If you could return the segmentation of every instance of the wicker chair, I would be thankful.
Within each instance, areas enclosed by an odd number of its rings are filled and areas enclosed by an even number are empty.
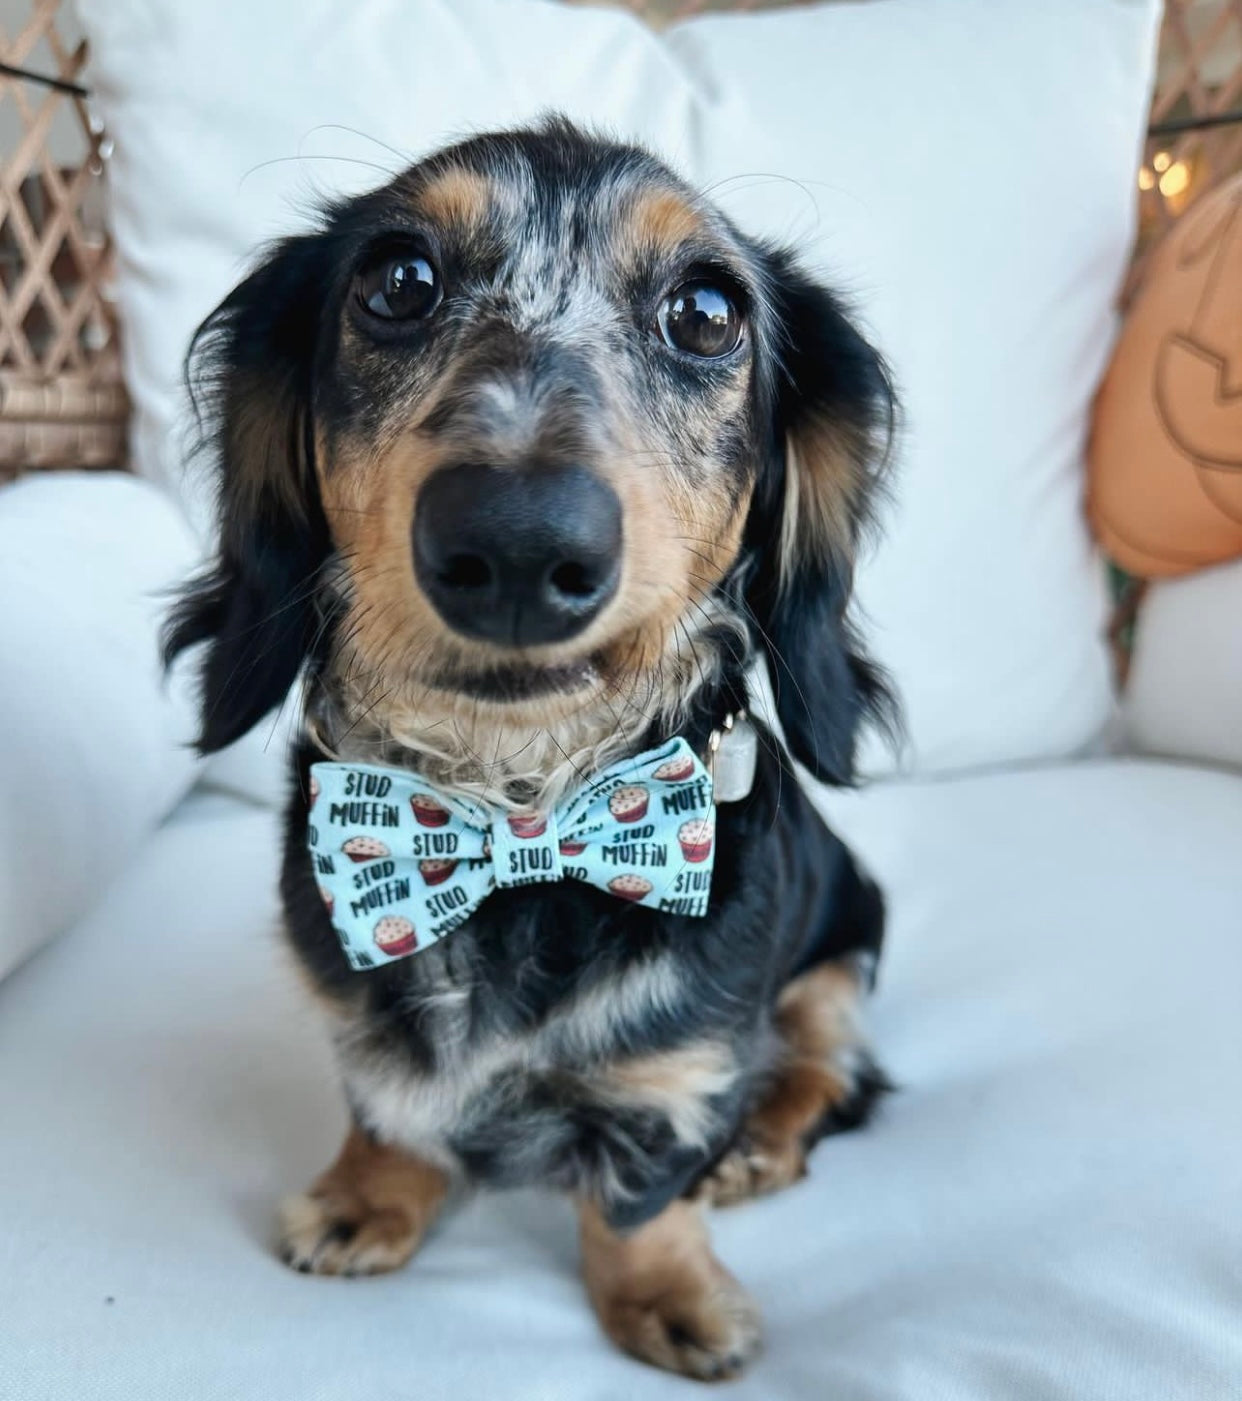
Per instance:
[[[80,82],[87,59],[85,43],[72,36],[72,19],[61,0],[31,0],[29,17],[16,35],[0,34],[0,138],[10,147],[0,167],[0,481],[31,469],[125,467],[128,406],[118,348],[119,327],[109,288],[112,247],[104,216],[108,142]],[[1167,0],[1158,89],[1145,165],[1139,175],[1142,238],[1131,287],[1141,271],[1143,253],[1193,198],[1242,165],[1242,121],[1230,121],[1242,104],[1242,0]],[[707,9],[756,8],[782,0],[629,0],[630,6],[656,24]],[[13,67],[42,75],[43,83],[12,73]]]

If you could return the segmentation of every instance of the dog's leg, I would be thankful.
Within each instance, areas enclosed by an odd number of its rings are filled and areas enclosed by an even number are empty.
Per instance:
[[[397,1269],[410,1259],[443,1204],[449,1183],[444,1171],[406,1152],[376,1142],[356,1125],[351,1128],[336,1162],[303,1194],[287,1199],[280,1211],[280,1255],[285,1262],[301,1272],[331,1275],[368,1275]]]
[[[758,1352],[762,1337],[756,1305],[713,1254],[700,1210],[692,1203],[678,1199],[652,1220],[627,1235],[612,1231],[595,1205],[583,1202],[580,1209],[583,1273],[589,1298],[605,1333],[625,1351],[653,1365],[701,1380],[722,1380],[738,1374]]]
[[[787,985],[778,999],[775,1022],[785,1050],[770,1082],[745,1122],[738,1141],[699,1184],[695,1196],[714,1205],[729,1205],[791,1185],[805,1175],[808,1151],[822,1136],[865,1124],[880,1096],[891,1087],[862,1038],[858,1013],[862,989],[860,971],[853,960],[819,964]]]

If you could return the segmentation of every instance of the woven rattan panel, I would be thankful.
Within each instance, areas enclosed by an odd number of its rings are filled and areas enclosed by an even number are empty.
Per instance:
[[[123,465],[127,406],[118,355],[116,318],[107,293],[112,251],[102,213],[108,141],[91,118],[88,98],[0,75],[0,427],[0,479],[33,468]],[[1177,125],[1150,140],[1140,181],[1143,240],[1139,258],[1188,203],[1224,176],[1242,167],[1242,123],[1203,128],[1185,124],[1234,112],[1242,103],[1242,0],[1168,0],[1154,123]],[[75,83],[83,76],[86,46],[72,38],[68,6],[60,0],[31,0],[28,19],[16,34],[0,33],[0,61]],[[790,0],[628,0],[628,6],[657,25],[707,10],[771,8]]]
[[[106,146],[82,96],[0,75],[0,114],[4,139],[0,170],[0,477],[28,468],[118,465],[124,461],[127,405],[118,357],[116,317],[105,295],[112,250],[104,225],[102,187]],[[0,34],[0,60],[72,83],[80,79],[86,60],[85,44],[64,37],[66,7],[57,0],[33,0],[24,26],[15,35]]]

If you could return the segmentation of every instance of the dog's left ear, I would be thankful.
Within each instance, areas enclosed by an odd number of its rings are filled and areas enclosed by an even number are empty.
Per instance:
[[[848,616],[857,547],[875,504],[893,430],[896,403],[884,360],[850,322],[836,297],[804,274],[789,255],[775,252],[768,257],[769,297],[773,304],[775,361],[765,375],[773,438],[747,523],[747,545],[752,567],[745,593],[758,648],[768,664],[779,716],[791,753],[819,779],[839,785],[852,782],[857,733],[864,719],[892,728],[893,705],[882,675],[863,653]]]

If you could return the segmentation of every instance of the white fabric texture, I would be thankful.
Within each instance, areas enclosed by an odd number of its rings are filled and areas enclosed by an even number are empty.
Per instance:
[[[882,1056],[902,1087],[873,1128],[820,1146],[807,1181],[771,1199],[712,1216],[721,1256],[753,1290],[767,1317],[767,1354],[727,1394],[748,1401],[1081,1401],[1085,1398],[1235,1401],[1242,1372],[1238,1262],[1242,1255],[1242,1126],[1235,1073],[1242,1060],[1242,778],[1152,763],[1113,762],[911,785],[887,784],[831,803],[840,823],[887,885],[894,918],[871,1024]],[[577,1279],[571,1211],[563,1201],[531,1194],[475,1200],[449,1217],[406,1272],[372,1280],[323,1280],[290,1273],[270,1253],[273,1205],[328,1163],[346,1123],[323,1032],[274,929],[275,816],[220,798],[198,797],[155,837],[91,916],[0,986],[0,1196],[0,1397],[5,1401],[355,1401],[359,1396],[595,1401],[696,1396],[693,1386],[620,1357],[596,1330]]]
[[[1148,99],[1158,0],[1058,0],[1022,8],[1021,21],[994,0],[903,0],[818,6],[765,15],[696,18],[657,38],[631,15],[516,0],[219,0],[208,7],[162,0],[77,0],[92,42],[95,84],[116,150],[111,168],[128,375],[136,406],[135,442],[140,470],[182,487],[196,521],[205,525],[209,496],[200,477],[185,484],[177,370],[192,329],[238,278],[259,240],[301,226],[316,195],[365,188],[452,136],[558,109],[649,143],[753,230],[791,241],[848,293],[894,365],[906,408],[893,508],[885,514],[883,543],[861,568],[860,595],[880,659],[892,669],[905,701],[910,741],[899,767],[924,773],[1075,753],[1098,733],[1110,710],[1104,590],[1080,511],[1082,449],[1090,400],[1112,338],[1112,303],[1132,236],[1133,176]],[[875,745],[866,757],[869,771],[890,772],[894,762]]]
[[[1242,768],[1242,564],[1240,560],[1176,579],[1153,582],[1142,600],[1125,698],[1124,727],[1128,743],[1135,751],[1197,759]]]
[[[167,601],[164,593],[194,565],[198,550],[179,507],[157,487],[117,472],[43,474],[0,489],[0,658],[0,725],[4,754],[0,770],[0,978],[34,948],[80,917],[148,833],[190,787],[198,767],[187,745],[196,721],[187,685],[165,685],[158,657],[157,621]]]

